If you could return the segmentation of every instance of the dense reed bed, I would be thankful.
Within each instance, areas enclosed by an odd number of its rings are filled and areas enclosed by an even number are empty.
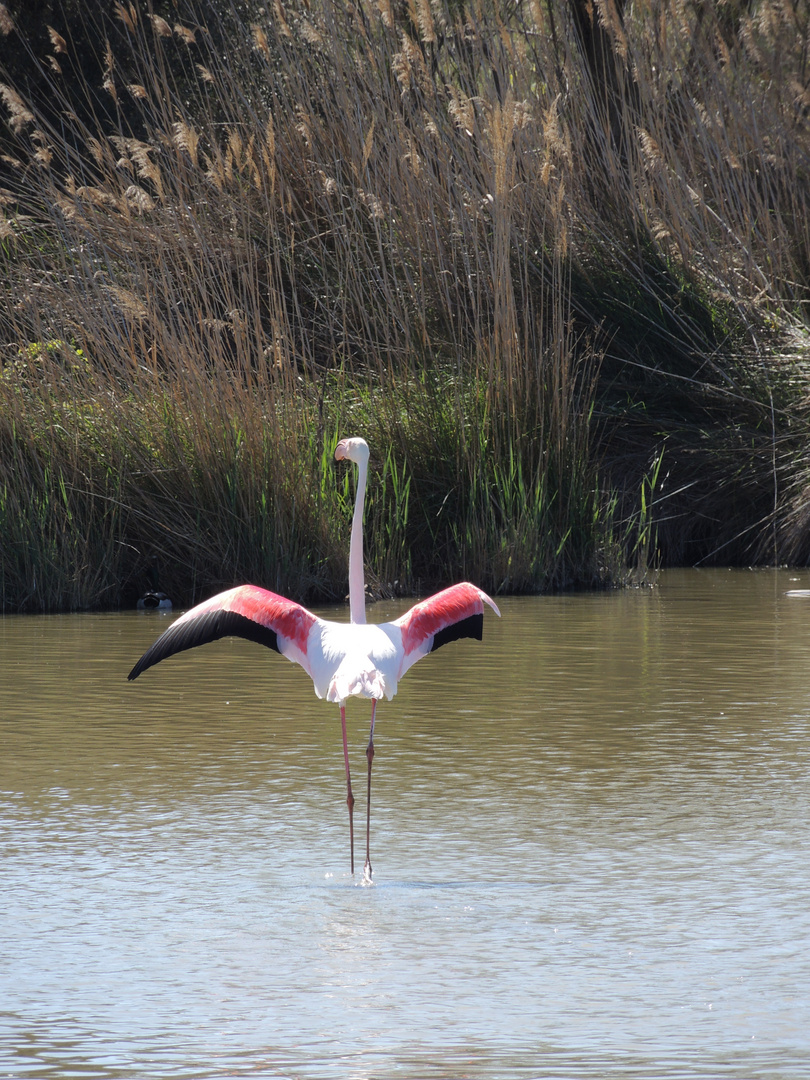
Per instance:
[[[375,592],[411,592],[467,576],[496,592],[620,583],[652,561],[807,559],[808,517],[806,331],[808,256],[807,6],[764,2],[743,9],[699,3],[597,4],[524,4],[319,0],[231,7],[200,3],[81,5],[72,25],[49,29],[50,55],[33,53],[37,78],[0,87],[8,119],[2,177],[0,316],[0,586],[3,610],[47,610],[127,604],[156,584],[184,603],[236,581],[251,580],[309,601],[344,596],[350,491],[331,454],[338,436],[362,433],[371,444],[374,468],[367,514],[367,567]],[[32,41],[10,1],[0,17],[6,49]]]

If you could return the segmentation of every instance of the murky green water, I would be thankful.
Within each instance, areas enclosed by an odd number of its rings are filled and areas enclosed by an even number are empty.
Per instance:
[[[378,714],[372,823],[375,886],[363,889],[348,874],[348,832],[338,710],[317,700],[303,671],[254,644],[227,641],[171,659],[128,685],[125,673],[169,620],[138,614],[0,619],[0,1077],[205,1077],[386,1078],[810,1077],[810,598],[786,598],[787,589],[810,588],[810,572],[666,572],[656,590],[504,601],[502,621],[486,616],[484,641],[452,644],[416,666]],[[357,813],[362,823],[368,703],[351,703],[350,721]],[[385,605],[371,614],[381,620],[408,605]]]

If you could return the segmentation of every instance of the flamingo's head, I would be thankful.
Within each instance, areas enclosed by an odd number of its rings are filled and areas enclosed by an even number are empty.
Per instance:
[[[345,438],[339,442],[335,451],[335,458],[338,460],[349,460],[359,465],[362,462],[367,462],[369,457],[369,448],[365,440],[359,437]]]

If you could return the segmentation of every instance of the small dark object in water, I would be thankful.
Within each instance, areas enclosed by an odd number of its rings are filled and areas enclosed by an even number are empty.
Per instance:
[[[170,611],[172,608],[172,603],[168,596],[164,593],[159,591],[148,591],[137,602],[137,608],[140,610],[153,610]]]

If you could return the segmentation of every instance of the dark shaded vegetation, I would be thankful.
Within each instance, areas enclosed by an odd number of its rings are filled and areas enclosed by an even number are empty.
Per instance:
[[[3,93],[0,337],[0,585],[5,611],[125,604],[156,583],[182,601],[249,579],[309,601],[343,596],[350,492],[330,457],[338,436],[362,433],[372,446],[367,561],[376,592],[411,592],[467,576],[495,592],[619,584],[643,575],[650,564],[806,562],[810,555],[806,327],[810,258],[808,4],[549,0],[511,5],[431,2],[225,4],[192,2],[86,4],[6,1],[0,19]]]

